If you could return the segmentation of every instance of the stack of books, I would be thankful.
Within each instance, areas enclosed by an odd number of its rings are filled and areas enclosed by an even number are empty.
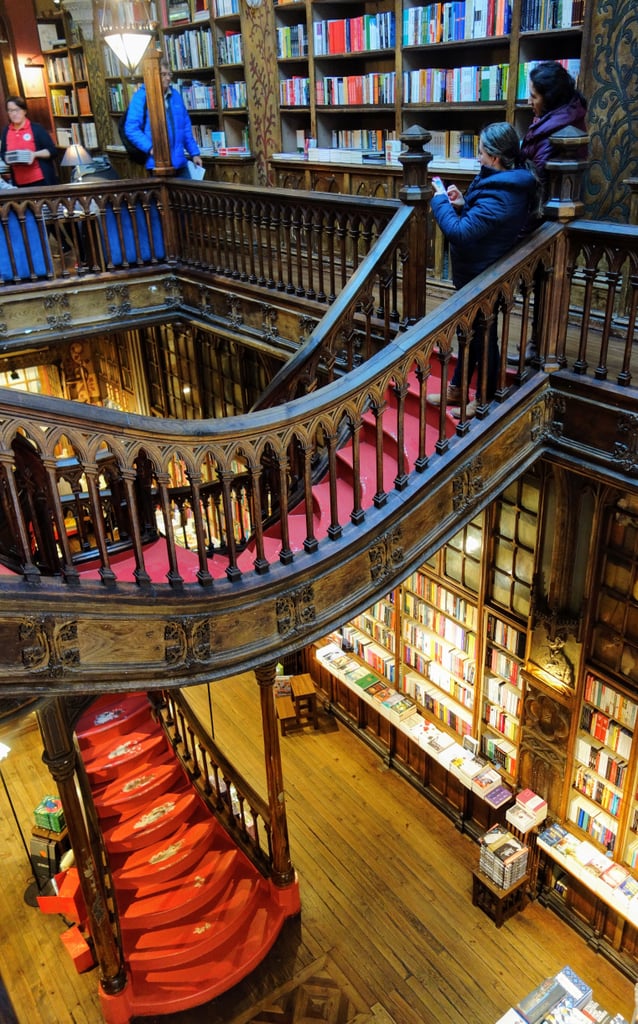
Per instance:
[[[517,794],[515,804],[506,811],[506,818],[509,823],[520,832],[525,833],[537,825],[541,824],[547,816],[547,802],[540,796],[529,789],[525,789]]]
[[[532,992],[517,1004],[516,1010],[527,1024],[575,1024],[587,1019],[582,1012],[585,1005],[591,1001],[592,995],[591,987],[578,976],[571,968],[566,966],[553,977],[544,979]]]
[[[505,825],[496,824],[484,834],[480,842],[479,870],[501,888],[508,888],[525,876],[527,870],[528,848],[509,832]]]

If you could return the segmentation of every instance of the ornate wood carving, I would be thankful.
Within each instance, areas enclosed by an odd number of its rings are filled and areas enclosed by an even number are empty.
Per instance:
[[[211,657],[210,630],[210,624],[208,620],[194,619],[184,617],[179,619],[173,619],[166,624],[164,631],[164,639],[166,643],[165,655],[167,664],[186,666],[205,662]]]
[[[315,620],[316,611],[314,601],[314,589],[312,585],[308,584],[277,599],[276,606],[277,625],[279,632],[282,636],[299,631]]]
[[[391,575],[393,575],[403,562],[404,558],[404,552],[402,540],[402,529],[399,527],[382,535],[378,543],[371,546],[368,553],[370,562],[370,577],[376,583]]]
[[[453,482],[453,507],[455,512],[462,512],[476,505],[484,488],[483,465],[481,457],[477,457],[460,470]]]
[[[76,621],[58,624],[52,615],[25,619],[19,626],[19,638],[22,645],[22,660],[25,667],[32,671],[43,671],[53,678],[59,678],[69,666],[77,666],[80,662],[80,651]]]
[[[559,814],[562,800],[567,761],[567,741],[570,730],[570,715],[568,709],[548,694],[528,683],[528,688],[524,704],[524,724],[521,737],[519,779],[521,786],[527,787],[544,796],[552,813]]]
[[[531,437],[534,442],[542,441],[548,438],[559,437],[562,433],[565,410],[565,401],[563,397],[550,392],[545,394],[531,409]]]

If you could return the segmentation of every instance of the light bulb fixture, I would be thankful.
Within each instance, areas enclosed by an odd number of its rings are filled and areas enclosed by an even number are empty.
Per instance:
[[[154,35],[158,23],[151,18],[150,6],[147,0],[136,0],[132,3],[122,3],[117,0],[105,0],[100,19],[100,36],[115,54],[120,62],[132,75],[139,65]]]
[[[61,166],[68,167],[77,167],[77,180],[82,181],[82,167],[90,165],[92,162],[91,156],[84,146],[74,143],[68,146],[61,161]]]

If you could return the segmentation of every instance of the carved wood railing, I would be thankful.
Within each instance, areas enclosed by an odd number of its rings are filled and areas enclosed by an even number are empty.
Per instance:
[[[253,788],[231,764],[199,721],[182,693],[177,690],[167,690],[151,695],[157,717],[192,784],[206,805],[219,820],[234,841],[246,854],[255,866],[268,877],[272,871],[271,816],[267,802],[259,796]]]
[[[502,342],[498,400],[505,401],[514,385],[507,376],[507,348],[515,315],[519,334],[525,339],[533,324],[532,286],[538,279],[543,296],[563,228],[547,225],[518,251],[480,277],[342,379],[282,407],[224,421],[176,424],[53,399],[10,392],[0,398],[0,417],[4,423],[1,463],[3,531],[12,531],[23,573],[32,580],[39,577],[43,561],[38,537],[55,535],[62,580],[77,583],[80,578],[69,547],[58,486],[57,448],[63,439],[65,451],[77,461],[95,535],[100,579],[107,584],[119,579],[111,557],[100,501],[101,461],[108,456],[110,490],[117,488],[128,511],[135,581],[140,585],[167,580],[172,587],[184,587],[170,499],[171,465],[181,462],[189,486],[197,567],[194,576],[201,586],[210,587],[216,577],[238,580],[247,572],[266,573],[274,556],[266,544],[259,511],[264,509],[264,477],[273,489],[273,501],[279,512],[278,563],[289,566],[297,549],[320,559],[320,547],[337,544],[348,524],[361,525],[368,510],[385,504],[389,487],[402,491],[418,486],[418,475],[450,446],[443,401],[436,430],[426,432],[426,395],[434,389],[445,390],[457,334],[466,342],[476,317],[499,318]],[[220,517],[229,550],[211,559],[200,489],[210,481],[211,467],[221,487]],[[164,557],[161,578],[146,564],[144,540],[148,518],[140,480],[158,496]],[[239,477],[248,476],[254,538],[240,560],[236,542],[238,523],[232,497]],[[365,489],[360,461],[359,437],[365,415],[374,415],[377,475],[371,488]],[[407,462],[402,442],[406,423],[405,397],[411,380],[418,393],[420,423],[417,450]],[[330,508],[319,536],[315,531],[314,465],[325,459]],[[345,433],[352,450],[352,483],[348,492],[338,488],[335,453]],[[293,547],[289,495],[300,487],[305,505],[305,537]],[[384,428],[398,439],[391,482],[384,454]],[[34,470],[27,472],[18,455],[28,445],[40,464],[37,489],[33,490]],[[468,421],[462,418],[456,431],[459,438],[468,432]],[[391,385],[397,401],[388,405],[385,391]],[[518,374],[519,383],[534,370],[526,367]],[[17,427],[25,438],[14,445]],[[431,378],[433,360],[441,374]],[[115,463],[120,471],[116,480],[112,468]]]

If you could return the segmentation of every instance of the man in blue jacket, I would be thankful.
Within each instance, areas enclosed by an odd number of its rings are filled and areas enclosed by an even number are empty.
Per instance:
[[[167,61],[163,58],[160,62],[160,74],[164,96],[171,163],[178,177],[188,177],[187,158],[200,167],[202,162],[198,145],[193,135],[192,127],[189,115],[179,91],[172,86],[172,72]],[[145,85],[142,85],[132,96],[125,123],[125,132],[130,141],[148,156],[145,166],[148,171],[154,169],[153,146]]]

